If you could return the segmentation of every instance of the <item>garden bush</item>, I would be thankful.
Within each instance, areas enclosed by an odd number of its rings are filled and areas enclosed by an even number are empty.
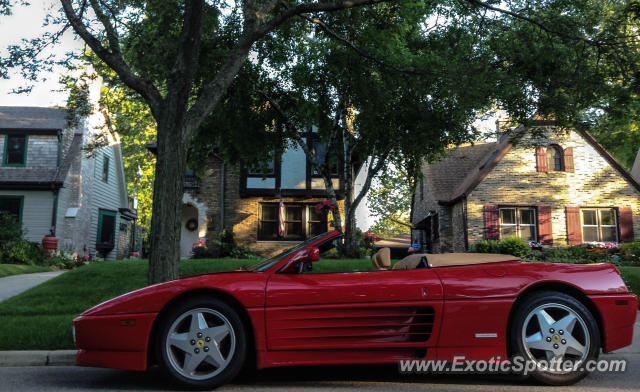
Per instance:
[[[219,257],[225,257],[229,256],[235,247],[234,235],[233,231],[224,229],[220,234],[217,243],[219,247]]]
[[[625,261],[629,262],[633,264],[640,264],[640,242],[636,241],[632,242],[628,242],[620,244],[619,253],[621,258]]]
[[[6,244],[0,245],[0,259],[2,263],[7,264],[43,265],[47,265],[45,258],[45,252],[40,245],[40,244],[27,241],[20,238],[21,239]]]
[[[500,245],[499,241],[495,240],[482,240],[475,243],[472,248],[471,251],[475,253],[500,253]]]
[[[520,238],[513,236],[515,237],[508,237],[500,241],[500,253],[512,255],[518,257],[525,257],[531,252],[531,248],[528,242]]]
[[[257,259],[259,258],[254,250],[248,247],[244,246],[237,246],[231,251],[229,256],[235,259]]]

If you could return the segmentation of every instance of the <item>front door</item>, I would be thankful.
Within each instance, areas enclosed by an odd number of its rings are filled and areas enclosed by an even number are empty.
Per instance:
[[[443,292],[440,280],[431,269],[424,268],[409,270],[397,270],[345,273],[299,274],[275,273],[267,283],[266,308],[267,350],[282,350],[394,348],[426,347],[433,346],[437,340],[442,308]]]

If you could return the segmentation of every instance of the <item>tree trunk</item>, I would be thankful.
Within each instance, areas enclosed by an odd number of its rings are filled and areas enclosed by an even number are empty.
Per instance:
[[[183,138],[182,120],[184,117],[180,115],[176,116],[174,108],[174,115],[168,113],[158,122],[157,133],[157,146],[158,150],[155,173],[152,222],[151,223],[151,250],[149,263],[148,284],[154,284],[179,278],[180,238],[180,233],[182,217],[182,197],[184,189],[184,172],[186,164],[186,150]]]

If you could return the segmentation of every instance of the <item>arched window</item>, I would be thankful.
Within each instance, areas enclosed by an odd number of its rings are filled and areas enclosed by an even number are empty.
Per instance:
[[[563,158],[563,150],[559,146],[555,145],[549,145],[546,150],[547,166],[549,171],[564,171]]]

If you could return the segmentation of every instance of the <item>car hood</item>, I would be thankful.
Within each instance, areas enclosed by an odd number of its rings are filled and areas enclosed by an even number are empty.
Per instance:
[[[187,292],[199,290],[215,290],[236,297],[240,296],[247,302],[246,306],[261,306],[264,302],[264,289],[266,282],[265,274],[244,270],[240,270],[198,275],[152,285],[127,293],[106,301],[83,312],[81,316],[94,315],[106,315],[144,313],[152,313],[159,312],[172,299]]]

